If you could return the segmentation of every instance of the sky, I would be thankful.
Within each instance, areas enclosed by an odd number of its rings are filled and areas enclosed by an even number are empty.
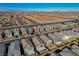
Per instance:
[[[79,3],[0,3],[0,11],[79,11]]]

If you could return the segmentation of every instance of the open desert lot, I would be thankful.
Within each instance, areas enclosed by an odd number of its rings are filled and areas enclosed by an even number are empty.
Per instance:
[[[48,23],[57,22],[68,21],[72,20],[79,19],[79,12],[28,12],[24,13],[25,12],[21,13],[17,13],[20,14],[29,19],[38,23]]]
[[[51,16],[53,17],[46,16],[34,15],[35,16],[31,15],[33,16],[26,16],[28,15],[24,16],[27,17],[27,18],[39,23],[48,23],[57,22],[68,21],[72,19],[68,19],[57,17],[55,17]]]

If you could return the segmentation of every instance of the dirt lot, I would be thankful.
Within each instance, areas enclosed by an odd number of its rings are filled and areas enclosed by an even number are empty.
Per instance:
[[[39,23],[46,23],[59,22],[64,21],[68,21],[69,19],[60,18],[56,17],[52,17],[46,16],[34,15],[35,16],[31,15],[33,16],[25,16],[28,18]]]

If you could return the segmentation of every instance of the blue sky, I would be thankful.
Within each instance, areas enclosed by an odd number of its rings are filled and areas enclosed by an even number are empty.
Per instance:
[[[13,10],[18,11],[56,11],[54,10],[59,11],[79,11],[79,3],[0,3],[0,11],[15,11]]]

